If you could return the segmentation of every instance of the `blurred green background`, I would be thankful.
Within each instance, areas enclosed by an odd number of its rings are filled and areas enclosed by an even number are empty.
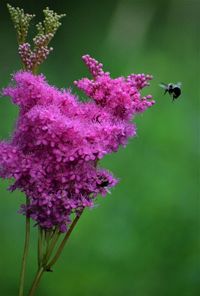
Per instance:
[[[199,186],[198,171],[199,167],[198,158],[198,123],[199,77],[199,31],[200,1],[191,0],[107,1],[78,0],[54,1],[10,1],[10,5],[23,7],[26,11],[37,14],[37,20],[41,19],[43,7],[48,6],[58,12],[67,14],[52,44],[55,49],[41,69],[51,83],[61,87],[73,87],[71,82],[89,74],[81,61],[81,55],[88,53],[104,63],[104,69],[111,72],[113,77],[135,73],[148,73],[154,76],[151,86],[142,93],[152,93],[157,102],[155,106],[136,118],[138,136],[130,141],[126,149],[122,149],[116,154],[107,156],[102,162],[102,166],[110,169],[121,180],[117,187],[105,199],[99,198],[95,209],[85,211],[53,273],[45,274],[37,294],[44,296],[64,295],[77,296],[121,296],[125,295],[144,296],[200,296],[200,241],[199,205],[198,200]],[[10,193],[6,191],[8,181],[1,181],[0,231],[1,235],[0,252],[1,256],[0,269],[0,296],[17,296],[18,283],[24,235],[24,217],[16,213],[24,197],[18,192]],[[18,57],[15,33],[6,8],[6,1],[0,1],[0,86],[4,87],[10,82],[10,74],[20,69],[20,62]],[[8,100],[1,98],[0,103],[0,138],[4,139],[10,136],[18,111]],[[177,82],[181,81],[183,85],[181,98],[173,103],[168,95],[163,96],[163,90],[157,85],[161,82]],[[36,228],[32,228],[33,237],[31,245],[26,283],[27,290],[36,268]]]

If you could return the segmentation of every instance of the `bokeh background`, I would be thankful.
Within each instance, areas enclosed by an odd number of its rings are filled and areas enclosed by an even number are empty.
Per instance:
[[[42,9],[47,6],[59,12],[68,14],[52,43],[54,50],[41,69],[51,83],[61,87],[70,87],[76,91],[71,82],[89,74],[80,59],[83,54],[88,53],[104,63],[104,69],[111,72],[113,77],[135,73],[148,73],[154,76],[150,88],[144,90],[143,94],[152,93],[157,104],[135,120],[137,125],[138,136],[130,141],[127,148],[107,157],[102,161],[102,165],[111,170],[121,180],[117,187],[105,199],[99,198],[95,209],[85,211],[53,273],[45,274],[37,294],[44,296],[64,295],[77,296],[121,296],[125,295],[144,296],[200,296],[200,240],[199,205],[198,200],[199,186],[198,171],[199,167],[198,152],[199,148],[198,141],[199,73],[199,31],[200,1],[196,0],[140,0],[136,1],[92,0],[41,1],[37,0],[21,1],[9,0],[10,5],[23,7],[26,11],[37,14],[37,21],[42,18]],[[0,296],[17,296],[18,283],[24,236],[24,217],[18,214],[17,210],[25,198],[19,192],[9,193],[6,189],[9,182],[1,181],[0,192],[1,196],[0,213],[0,267]],[[18,56],[15,32],[6,8],[6,1],[2,0],[0,6],[0,86],[4,87],[10,82],[10,74],[21,68]],[[0,139],[9,138],[17,116],[17,110],[7,98],[0,98]],[[173,104],[168,95],[163,96],[163,90],[157,85],[161,82],[182,82],[182,96]],[[33,227],[26,285],[27,290],[36,268],[36,228]]]

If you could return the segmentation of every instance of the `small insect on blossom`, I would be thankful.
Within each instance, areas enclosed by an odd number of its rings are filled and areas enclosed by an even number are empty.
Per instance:
[[[110,184],[108,180],[102,180],[101,184],[98,186],[102,187],[106,187]]]
[[[159,84],[160,87],[164,88],[165,92],[163,93],[166,94],[168,92],[171,97],[172,95],[172,101],[173,101],[178,98],[181,94],[181,83],[179,82],[175,84],[171,83],[167,84],[163,83]]]

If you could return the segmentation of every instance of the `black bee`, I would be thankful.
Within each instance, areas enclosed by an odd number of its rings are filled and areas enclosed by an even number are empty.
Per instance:
[[[109,185],[109,181],[107,180],[102,180],[101,184],[98,186],[103,187],[107,187]]]
[[[110,184],[109,180],[104,177],[100,176],[99,181],[98,179],[99,183],[98,181],[98,186],[104,188],[102,187],[106,187]]]
[[[171,97],[172,95],[172,101],[173,101],[178,98],[181,94],[181,83],[179,82],[176,84],[171,83],[167,84],[163,83],[159,84],[160,87],[164,88],[165,92],[163,93],[166,94],[168,92]]]

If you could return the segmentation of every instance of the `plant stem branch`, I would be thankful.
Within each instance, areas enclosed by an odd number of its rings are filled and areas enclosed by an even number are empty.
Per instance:
[[[45,255],[44,258],[43,264],[46,265],[52,253],[57,242],[59,238],[61,233],[59,232],[59,228],[56,228],[55,233],[54,233],[52,238],[51,241],[51,242],[48,247]]]
[[[33,296],[34,295],[37,288],[39,284],[41,278],[44,271],[44,268],[42,267],[40,267],[37,272],[36,274],[30,290],[28,295],[31,296]]]
[[[43,253],[43,231],[39,225],[38,227],[38,267],[39,269],[42,263]]]
[[[22,264],[20,277],[19,292],[19,296],[23,296],[24,292],[24,282],[25,276],[26,264],[28,252],[29,247],[30,233],[30,217],[27,217],[26,215],[26,224],[25,235],[24,252],[23,250]],[[26,200],[26,205],[28,205],[29,204],[28,197]]]
[[[83,212],[79,213],[80,214],[76,216],[71,225],[65,236],[57,250],[56,254],[55,255],[52,259],[47,265],[47,269],[49,269],[50,270],[53,265],[54,265],[60,256],[64,247],[70,236],[80,217],[82,213]]]

